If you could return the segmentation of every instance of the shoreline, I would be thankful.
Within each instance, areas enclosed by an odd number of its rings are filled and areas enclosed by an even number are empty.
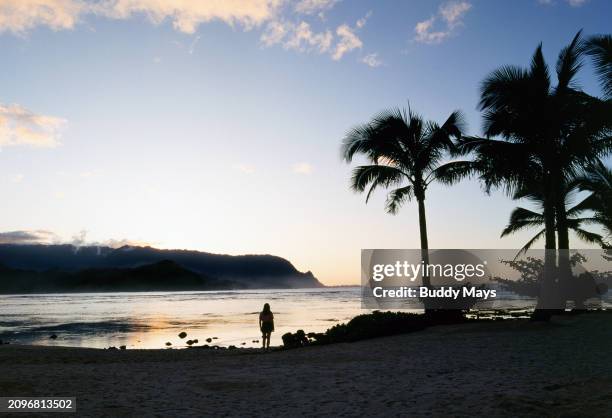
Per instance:
[[[612,399],[612,359],[606,355],[612,342],[612,322],[608,311],[580,315],[555,317],[549,324],[524,321],[494,321],[432,327],[419,332],[347,343],[342,343],[263,353],[258,349],[212,350],[143,349],[113,350],[82,348],[5,345],[0,348],[0,391],[7,396],[77,396],[77,411],[88,415],[131,415],[179,413],[184,416],[245,416],[303,414],[343,414],[351,416],[377,414],[437,415],[482,416],[531,416],[580,415],[609,416]]]

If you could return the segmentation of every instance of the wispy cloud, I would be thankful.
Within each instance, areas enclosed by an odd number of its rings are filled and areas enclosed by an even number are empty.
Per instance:
[[[195,48],[201,37],[200,35],[197,35],[193,40],[190,45],[188,50],[188,54],[193,55]]]
[[[440,43],[452,35],[453,35],[457,28],[463,25],[463,17],[472,7],[471,3],[464,1],[451,1],[440,6],[436,15],[431,16],[430,18],[417,23],[414,30],[415,34],[414,40],[418,42],[429,44],[435,44]],[[442,29],[436,29],[436,23],[440,20],[444,22]]]
[[[382,61],[378,58],[378,54],[376,53],[372,53],[364,56],[361,60],[363,63],[373,68],[374,68],[378,67],[382,65]]]
[[[302,52],[315,52],[321,54],[326,53],[330,55],[333,60],[339,60],[346,54],[351,51],[362,47],[363,43],[356,32],[365,26],[369,13],[367,15],[356,22],[355,27],[351,27],[346,24],[339,25],[333,33],[329,28],[318,32],[312,30],[311,25],[305,21],[301,21],[297,23],[279,20],[270,22],[260,38],[263,45],[268,47],[279,44],[288,50],[294,50]]]
[[[300,0],[296,3],[294,8],[296,12],[310,15],[315,14],[319,14],[328,10],[334,7],[340,0]]]
[[[332,34],[329,30],[317,33],[313,32],[309,23],[302,21],[296,24],[291,22],[281,21],[270,22],[267,28],[261,36],[261,42],[266,46],[272,46],[276,44],[282,44],[283,48],[303,52],[315,51],[319,53],[324,53],[330,50],[333,38]]]
[[[313,171],[313,167],[310,163],[304,162],[300,162],[298,163],[297,163],[292,166],[292,170],[294,173],[308,175],[312,173]]]
[[[70,240],[66,241],[59,240],[58,243],[70,244],[78,249],[81,247],[105,247],[118,248],[126,246],[139,246],[141,247],[154,245],[153,244],[145,241],[128,239],[124,238],[120,239],[110,239],[102,241],[93,241],[87,239],[88,231],[86,230],[82,230],[75,234],[74,234]]]
[[[113,248],[118,248],[126,246],[136,246],[141,247],[152,246],[156,244],[154,243],[145,241],[128,239],[122,238],[124,239],[110,239],[105,241],[93,243],[88,243],[87,245],[101,246],[105,246]]]
[[[0,232],[0,244],[6,244],[10,243],[15,244],[33,244],[40,243],[47,244],[59,242],[59,237],[53,232],[45,230],[18,230],[16,231]]]
[[[88,231],[83,230],[74,235],[69,239],[64,239],[54,232],[46,230],[18,230],[14,231],[0,232],[0,244],[69,244],[77,247],[90,246],[97,247],[104,246],[114,248],[119,248],[125,246],[150,246],[154,243],[140,240],[133,240],[124,238],[120,239],[110,239],[102,241],[95,241],[87,240]]]
[[[44,148],[51,148],[60,145],[60,136],[61,130],[66,123],[66,120],[61,118],[47,115],[37,114],[17,104],[6,105],[0,104],[0,148],[14,146],[26,146]]]
[[[362,48],[363,44],[360,38],[356,34],[354,29],[344,23],[337,28],[336,33],[339,38],[339,40],[332,55],[332,60],[339,60],[347,53],[355,49]]]
[[[564,1],[572,7],[580,7],[585,4],[589,0],[566,0]],[[555,4],[555,1],[551,0],[538,0],[538,3],[545,5],[551,5]]]

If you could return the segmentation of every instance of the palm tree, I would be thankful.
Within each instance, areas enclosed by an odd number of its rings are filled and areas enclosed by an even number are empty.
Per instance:
[[[545,230],[543,227],[545,223],[543,214],[523,207],[517,207],[511,213],[508,224],[501,233],[501,238],[525,229],[538,228],[539,230],[521,249],[516,256],[517,257],[525,253],[540,239],[545,235]],[[602,236],[598,234],[583,229],[583,225],[591,223],[591,218],[579,217],[585,210],[589,210],[589,202],[591,198],[590,196],[569,209],[564,209],[566,216],[567,225],[570,230],[574,231],[578,238],[588,243],[603,244]],[[516,200],[521,199],[527,199],[541,208],[543,199],[541,193],[537,192],[537,188],[529,190],[523,190],[516,193],[513,198]],[[578,189],[578,183],[574,182],[564,190],[565,207],[568,204],[572,194]]]
[[[425,201],[427,188],[432,182],[437,180],[448,182],[453,168],[462,162],[450,162],[442,167],[441,163],[447,151],[454,146],[451,138],[459,138],[464,126],[462,114],[457,111],[453,112],[441,126],[432,121],[426,121],[410,109],[397,109],[385,110],[366,123],[356,126],[347,133],[343,141],[342,152],[344,160],[349,164],[358,153],[366,157],[370,164],[358,166],[352,171],[351,188],[357,192],[363,192],[369,188],[366,197],[367,204],[374,190],[380,187],[392,190],[388,194],[386,202],[386,212],[396,214],[403,203],[415,198],[418,204],[420,239],[423,261],[427,264],[429,260]],[[429,277],[423,277],[423,285],[430,286]]]
[[[600,80],[604,94],[607,98],[612,98],[612,35],[600,35],[589,38],[586,43],[586,52],[593,60],[596,72]]]
[[[568,46],[561,50],[556,67],[557,84],[552,86],[549,68],[544,59],[541,45],[536,49],[529,67],[505,66],[491,73],[482,83],[479,107],[484,113],[484,128],[485,138],[465,137],[459,141],[458,148],[460,154],[473,154],[473,162],[459,176],[478,175],[487,192],[492,188],[501,188],[511,196],[522,190],[527,190],[534,187],[534,179],[539,179],[537,187],[541,197],[543,213],[545,249],[555,250],[558,236],[560,249],[569,248],[569,226],[565,209],[565,189],[568,182],[584,167],[593,161],[606,155],[612,150],[610,131],[612,127],[611,103],[587,95],[576,86],[574,79],[582,64],[583,44],[580,31]],[[556,261],[555,252],[546,251],[544,285],[553,288]],[[558,294],[550,297],[548,301],[540,300],[542,307],[558,305]],[[563,250],[560,255],[560,262],[566,270],[570,267]]]
[[[611,245],[609,241],[612,237],[612,170],[604,165],[601,161],[597,161],[588,167],[584,174],[575,180],[575,185],[582,191],[587,191],[593,193],[581,203],[585,210],[589,210],[593,212],[592,217],[586,219],[587,222],[594,223],[601,225],[606,235],[605,239],[609,242],[604,242],[604,247],[610,247]]]

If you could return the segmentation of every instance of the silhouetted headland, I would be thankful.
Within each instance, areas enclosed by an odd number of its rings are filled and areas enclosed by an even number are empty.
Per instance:
[[[324,287],[310,272],[301,273],[287,260],[273,255],[248,255],[232,256],[185,250],[163,250],[150,247],[125,246],[117,249],[97,246],[77,247],[70,245],[31,245],[1,244],[0,249],[0,293],[88,292],[202,290],[276,288],[301,288]]]

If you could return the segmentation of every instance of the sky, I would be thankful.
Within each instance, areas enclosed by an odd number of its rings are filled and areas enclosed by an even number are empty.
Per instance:
[[[287,258],[301,271],[311,270],[325,285],[359,283],[361,248],[419,248],[417,205],[409,202],[395,217],[384,212],[385,192],[377,193],[368,204],[348,187],[351,168],[340,157],[340,143],[348,129],[387,108],[408,105],[428,119],[442,122],[455,108],[465,112],[471,134],[481,134],[481,117],[477,109],[479,83],[494,69],[505,64],[527,65],[539,42],[552,69],[559,51],[582,28],[585,34],[609,33],[612,3],[605,0],[438,1],[284,0],[165,0],[0,0],[0,195],[0,241],[120,245],[128,243],[233,254],[273,254]],[[499,235],[516,203],[497,191],[487,196],[476,181],[465,181],[453,187],[431,186],[426,201],[430,248],[519,248],[534,234],[533,230],[500,240]],[[581,87],[593,95],[601,93],[588,61],[578,76]],[[574,239],[572,247],[587,247]]]

